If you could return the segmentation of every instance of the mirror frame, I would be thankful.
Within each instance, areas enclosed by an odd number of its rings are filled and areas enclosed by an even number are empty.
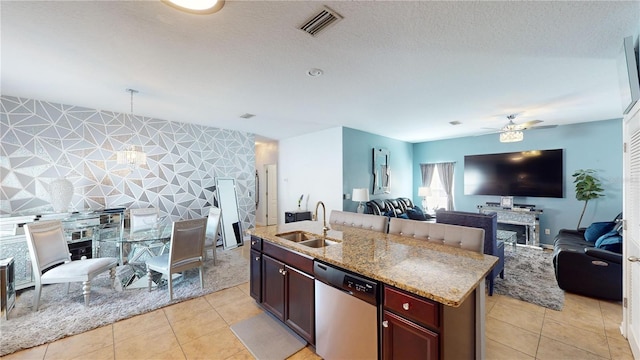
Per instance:
[[[236,248],[237,247],[243,245],[243,236],[242,223],[240,217],[236,191],[235,180],[234,178],[221,177],[216,177],[217,207],[221,209],[221,225],[222,242],[224,250]],[[236,238],[234,228],[234,223],[237,223],[239,236],[239,239]]]
[[[373,184],[373,189],[372,194],[376,195],[381,194],[386,194],[390,193],[390,153],[388,149],[382,148],[372,148],[372,162]]]

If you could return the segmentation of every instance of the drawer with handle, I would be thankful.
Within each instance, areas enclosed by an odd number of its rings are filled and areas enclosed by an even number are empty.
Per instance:
[[[383,304],[385,309],[389,310],[401,316],[432,328],[440,328],[440,304],[417,296],[389,286],[385,286]]]
[[[255,236],[251,236],[251,248],[256,250],[258,251],[262,251],[262,239],[258,237]]]

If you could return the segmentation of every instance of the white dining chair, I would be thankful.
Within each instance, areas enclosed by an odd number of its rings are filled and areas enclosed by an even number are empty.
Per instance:
[[[216,207],[211,207],[209,211],[207,223],[206,234],[204,248],[204,260],[208,259],[207,258],[207,253],[210,248],[213,253],[213,262],[215,266],[217,261],[216,251],[220,220],[221,218],[221,210]]]
[[[173,222],[169,253],[147,259],[146,262],[147,267],[148,287],[150,292],[153,284],[152,272],[159,272],[167,277],[170,299],[173,300],[173,291],[172,274],[195,268],[199,268],[199,274],[201,289],[204,288],[203,269],[204,258],[203,253],[206,230],[207,218],[177,221]]]
[[[91,286],[91,280],[100,273],[110,270],[111,286],[114,287],[115,276],[118,259],[114,257],[110,257],[86,259],[72,261],[61,222],[57,220],[28,223],[24,226],[35,282],[35,290],[33,300],[33,311],[37,311],[39,307],[42,285],[49,284],[66,283],[66,290],[68,294],[71,282],[82,282],[82,288],[86,307],[89,305]]]
[[[153,229],[157,224],[159,220],[159,212],[157,208],[141,208],[137,209],[130,209],[130,231],[133,232],[148,230]]]

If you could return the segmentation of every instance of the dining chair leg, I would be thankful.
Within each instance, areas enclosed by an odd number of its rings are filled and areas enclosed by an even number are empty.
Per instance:
[[[39,301],[41,293],[42,285],[37,283],[35,286],[33,297],[33,312],[38,311],[39,307]]]
[[[213,264],[214,266],[217,265],[217,257],[216,252],[217,254],[217,249],[215,245],[212,249],[213,255]]]
[[[91,286],[91,282],[90,280],[88,281],[84,281],[82,284],[83,296],[84,294],[85,307],[88,307],[89,305],[90,296]]]
[[[204,268],[202,264],[199,268],[199,273],[201,289],[205,288],[204,287],[203,272]],[[215,252],[215,249],[214,250]]]
[[[111,286],[114,290],[115,288],[116,272],[116,268],[115,266],[111,268],[110,271]]]
[[[168,276],[168,288],[170,297],[170,301],[174,300],[173,299],[173,292],[172,277],[173,277],[171,273],[169,273]]]
[[[147,271],[148,287],[148,291],[151,292],[152,284],[152,272],[147,265]]]

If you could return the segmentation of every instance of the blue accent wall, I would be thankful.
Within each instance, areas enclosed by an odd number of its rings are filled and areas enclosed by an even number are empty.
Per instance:
[[[343,210],[353,212],[357,210],[358,203],[344,199],[346,194],[351,195],[353,189],[367,187],[369,191],[371,199],[380,198],[412,197],[413,191],[413,144],[374,134],[344,127],[343,135]],[[371,195],[373,185],[372,162],[372,148],[387,148],[390,152],[390,194]]]
[[[417,194],[417,188],[421,183],[420,163],[456,162],[454,185],[454,202],[456,210],[477,212],[477,205],[483,205],[487,202],[500,202],[500,196],[488,196],[464,195],[463,186],[464,156],[469,155],[547,149],[564,149],[564,198],[515,197],[514,203],[531,204],[544,211],[540,217],[540,239],[542,244],[551,244],[559,229],[565,228],[576,229],[584,203],[575,199],[575,189],[572,175],[575,170],[589,168],[598,170],[605,189],[605,197],[590,201],[581,224],[583,228],[595,221],[605,221],[613,219],[622,209],[622,176],[623,172],[622,133],[622,120],[617,119],[560,126],[553,128],[524,131],[524,141],[515,143],[500,143],[496,134],[427,142],[413,144],[413,182],[412,191],[414,203],[420,203],[421,199]],[[550,234],[545,236],[544,229],[550,229]]]

